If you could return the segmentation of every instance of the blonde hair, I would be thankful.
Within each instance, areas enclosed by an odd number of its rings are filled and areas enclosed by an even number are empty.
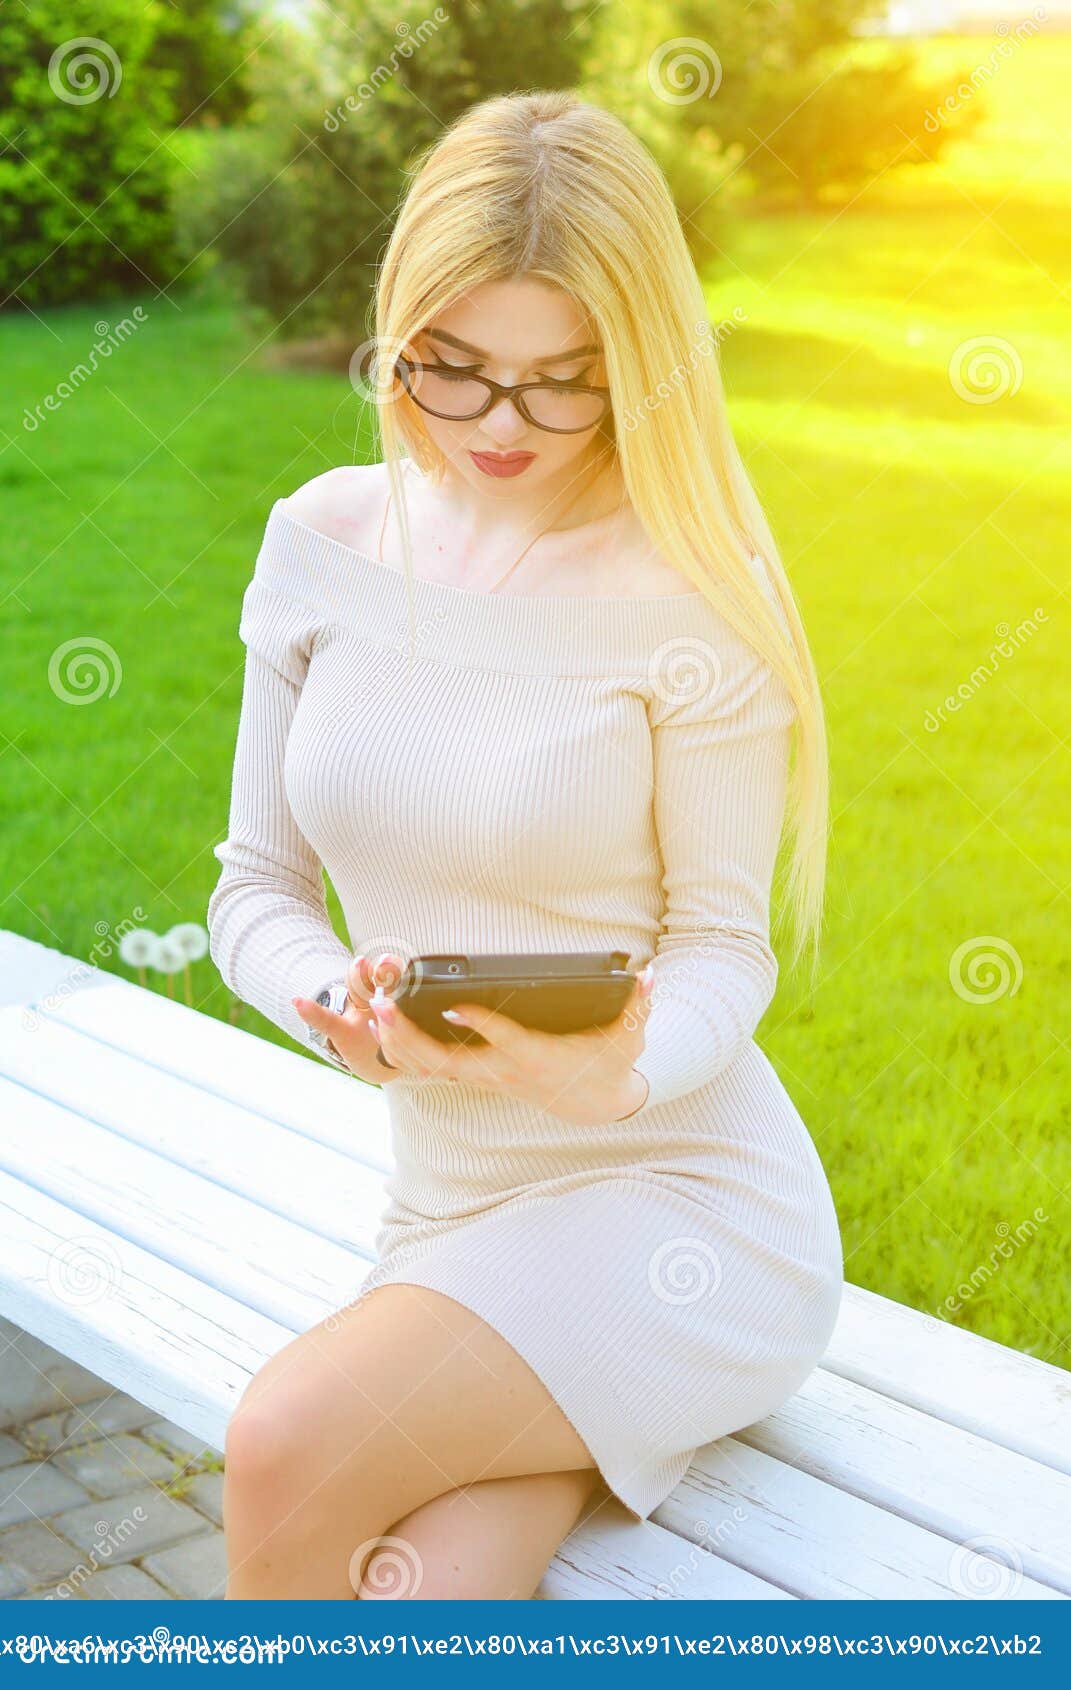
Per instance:
[[[785,816],[795,839],[786,887],[795,933],[793,965],[809,944],[813,966],[817,960],[826,868],[828,775],[825,727],[817,676],[795,600],[769,527],[734,442],[703,293],[666,180],[650,152],[616,116],[566,90],[497,96],[473,106],[440,135],[417,163],[380,267],[375,297],[375,393],[384,458],[399,515],[412,626],[412,556],[400,464],[405,452],[436,481],[446,465],[393,374],[394,360],[436,315],[477,285],[527,275],[555,284],[570,294],[600,332],[614,417],[611,437],[629,502],[652,541],[786,683],[796,707],[795,750]],[[651,420],[621,428],[621,419],[644,418],[666,386]],[[766,588],[756,574],[752,558],[765,567]]]

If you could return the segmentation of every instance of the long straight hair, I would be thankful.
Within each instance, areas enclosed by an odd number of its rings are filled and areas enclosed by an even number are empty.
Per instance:
[[[652,542],[785,682],[795,703],[795,750],[786,806],[786,826],[794,837],[786,891],[794,928],[793,966],[807,949],[816,965],[822,916],[828,827],[828,759],[821,695],[801,618],[770,528],[733,438],[705,299],[665,177],[649,151],[615,115],[564,90],[491,97],[469,109],[437,138],[415,166],[378,273],[376,286],[373,384],[383,452],[399,515],[411,628],[414,617],[412,553],[400,461],[407,454],[435,483],[447,466],[394,373],[394,360],[441,311],[477,285],[524,275],[565,289],[600,332],[612,400],[607,448],[617,456],[627,498]]]

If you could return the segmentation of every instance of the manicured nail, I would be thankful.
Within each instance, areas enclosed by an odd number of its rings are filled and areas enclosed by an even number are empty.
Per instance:
[[[442,1012],[442,1017],[454,1023],[463,1025],[467,1025],[466,1019],[463,1014],[451,1009]]]

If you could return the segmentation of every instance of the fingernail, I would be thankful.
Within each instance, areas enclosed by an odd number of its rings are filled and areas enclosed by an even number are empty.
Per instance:
[[[465,1017],[460,1013],[452,1009],[441,1012],[443,1018],[455,1023],[465,1025],[467,1024]]]
[[[379,1030],[374,1016],[370,1016],[368,1019],[368,1026],[376,1040],[379,1041]]]

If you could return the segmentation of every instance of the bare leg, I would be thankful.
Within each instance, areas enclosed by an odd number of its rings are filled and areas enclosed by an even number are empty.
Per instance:
[[[570,1532],[599,1478],[594,1468],[483,1481],[448,1492],[428,1502],[395,1524],[368,1561],[358,1596],[362,1600],[451,1599],[531,1599],[552,1558]]]
[[[229,1571],[227,1598],[354,1598],[366,1562],[390,1526],[445,1492],[485,1480],[595,1468],[591,1453],[534,1372],[506,1340],[457,1300],[423,1287],[397,1284],[378,1287],[347,1309],[285,1346],[253,1377],[227,1429],[223,1508]]]

